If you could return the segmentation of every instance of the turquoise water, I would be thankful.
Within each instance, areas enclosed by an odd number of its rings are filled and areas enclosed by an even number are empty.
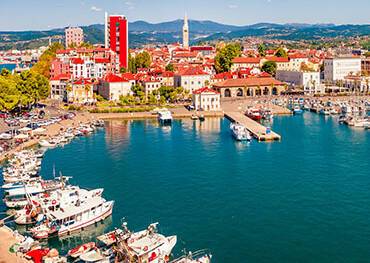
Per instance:
[[[229,121],[222,119],[208,119],[203,123],[187,120],[175,121],[171,127],[159,127],[156,121],[119,121],[109,122],[107,128],[89,137],[76,139],[71,144],[46,152],[41,173],[46,177],[52,174],[53,165],[65,175],[73,176],[72,183],[88,188],[105,187],[105,197],[116,201],[112,219],[94,231],[98,232],[118,226],[124,216],[132,230],[140,230],[153,222],[160,221],[160,231],[168,235],[176,234],[179,239],[174,253],[178,254],[185,248],[192,251],[204,248],[210,249],[215,262],[364,262],[370,261],[370,132],[352,129],[338,125],[335,118],[328,118],[310,113],[300,116],[275,118],[272,129],[282,135],[283,141],[272,143],[236,143],[229,133]],[[61,243],[64,249],[75,244],[68,240]]]
[[[0,71],[4,68],[9,70],[10,71],[14,70],[16,68],[16,64],[0,64]]]

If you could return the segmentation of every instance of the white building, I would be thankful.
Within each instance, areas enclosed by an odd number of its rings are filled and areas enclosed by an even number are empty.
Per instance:
[[[219,111],[221,110],[220,103],[220,94],[217,92],[209,88],[205,87],[194,91],[192,95],[193,107],[194,105],[195,110],[212,111]]]
[[[106,99],[112,101],[119,101],[121,96],[126,96],[131,94],[131,83],[127,80],[119,76],[112,74],[108,74],[101,82],[99,88],[99,94],[105,98]]]
[[[210,75],[203,71],[195,68],[188,68],[174,75],[174,83],[175,87],[183,87],[183,88],[191,93],[196,90],[200,89],[205,86],[207,86],[210,82]]]
[[[276,79],[280,80],[281,81],[286,82],[296,87],[302,87],[304,90],[305,94],[316,94],[323,93],[323,91],[320,85],[320,72],[312,72],[294,71],[278,70],[276,73]]]
[[[331,58],[325,59],[324,64],[324,77],[325,81],[329,83],[333,83],[340,80],[343,81],[347,75],[355,75],[361,73],[361,58],[347,57],[348,58],[342,57],[344,58]]]

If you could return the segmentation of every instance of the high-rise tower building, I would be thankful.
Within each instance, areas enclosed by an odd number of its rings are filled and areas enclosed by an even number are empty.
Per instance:
[[[77,46],[79,46],[84,42],[84,38],[83,29],[78,27],[70,27],[65,29],[65,36],[66,48],[70,47],[73,44]]]
[[[189,28],[187,15],[186,13],[184,18],[183,33],[183,47],[185,48],[189,48]]]
[[[128,22],[127,18],[121,15],[109,15],[105,12],[105,48],[109,48],[117,53],[119,61],[120,67],[128,69]]]

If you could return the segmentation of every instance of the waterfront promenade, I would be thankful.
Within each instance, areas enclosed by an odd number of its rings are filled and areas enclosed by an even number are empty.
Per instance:
[[[15,253],[10,253],[10,249],[12,245],[18,242],[17,237],[13,231],[9,228],[5,226],[1,226],[3,227],[0,227],[0,263],[5,263],[12,262],[17,263],[32,262],[22,257],[17,256]]]

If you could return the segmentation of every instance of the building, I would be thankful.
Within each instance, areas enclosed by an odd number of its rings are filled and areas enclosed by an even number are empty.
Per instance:
[[[207,86],[210,82],[210,75],[202,70],[201,70],[197,68],[187,68],[180,71],[174,75],[174,83],[175,87],[182,87],[190,93],[203,87]]]
[[[210,111],[219,111],[221,110],[220,103],[220,94],[217,92],[207,87],[206,87],[196,90],[192,93],[192,99],[195,110]]]
[[[88,79],[87,79],[82,78],[75,81],[73,81],[70,87],[67,87],[67,101],[71,103],[82,103],[80,104],[87,103],[94,103],[95,101],[93,90],[93,83]]]
[[[153,92],[153,91],[158,90],[161,86],[161,81],[159,78],[152,76],[147,76],[141,81],[142,85],[144,88],[145,95],[147,96]]]
[[[320,80],[320,72],[315,72],[293,71],[286,71],[278,70],[276,73],[276,78],[277,80],[289,83],[293,88],[301,88],[303,89],[305,94],[310,95],[323,93],[325,91],[321,89]]]
[[[84,38],[83,29],[79,27],[70,27],[65,29],[65,40],[66,48],[68,48],[72,45],[80,46],[84,41]]]
[[[248,78],[228,79],[224,81],[214,84],[213,87],[214,90],[220,93],[222,98],[233,97],[250,97],[259,96],[266,95],[264,96],[275,95],[279,95],[286,90],[286,84],[275,79],[271,77],[250,77]]]
[[[185,14],[184,20],[183,31],[183,47],[187,49],[189,48],[189,28],[187,15]]]
[[[62,101],[66,100],[66,88],[68,84],[69,79],[69,75],[62,74],[51,78],[49,82],[50,88],[50,98],[54,100],[57,100]]]
[[[121,96],[126,96],[131,94],[131,82],[117,75],[111,74],[109,74],[105,76],[105,77],[100,83],[98,90],[98,93],[103,97],[108,100],[113,101],[119,101]]]
[[[337,58],[328,58],[324,60],[324,78],[327,83],[334,83],[338,81],[344,81],[345,77],[349,75],[353,75],[360,74],[361,72],[361,58],[353,57],[339,57]]]
[[[361,61],[361,70],[363,74],[366,74],[370,76],[370,58],[363,58]]]
[[[128,21],[126,17],[119,15],[113,15],[109,16],[106,12],[105,17],[105,47],[110,49],[117,53],[120,67],[128,69]]]
[[[240,70],[238,69],[251,68],[259,68],[262,66],[261,62],[261,58],[257,57],[237,57],[232,60],[231,72],[232,71],[234,72]]]

